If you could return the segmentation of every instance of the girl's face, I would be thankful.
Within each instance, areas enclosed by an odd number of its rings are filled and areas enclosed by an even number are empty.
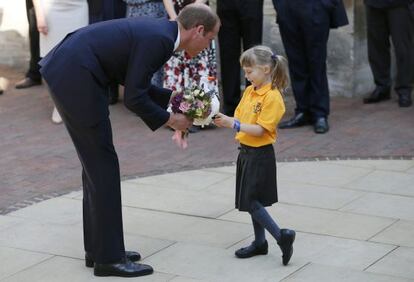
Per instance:
[[[248,67],[243,67],[245,74],[246,79],[257,89],[261,88],[263,86],[271,81],[270,71],[270,67],[268,66],[254,65],[256,66]]]

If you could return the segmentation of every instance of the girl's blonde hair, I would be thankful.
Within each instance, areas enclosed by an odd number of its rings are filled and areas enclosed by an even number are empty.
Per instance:
[[[271,72],[271,79],[272,89],[276,88],[283,93],[289,85],[289,79],[288,72],[287,61],[284,57],[279,55],[275,55],[269,47],[261,45],[258,46],[255,46],[247,50],[241,55],[240,59],[240,63],[242,67],[253,67],[256,65],[264,66],[266,65],[270,66]]]

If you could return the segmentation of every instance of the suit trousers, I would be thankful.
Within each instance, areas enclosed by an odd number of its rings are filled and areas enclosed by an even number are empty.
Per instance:
[[[37,27],[37,23],[36,19],[35,12],[32,2],[32,0],[26,0],[26,12],[29,25],[29,35],[30,57],[30,63],[29,68],[25,76],[35,81],[41,81],[40,67],[38,64],[40,60],[39,34]]]
[[[282,2],[278,7],[277,13],[280,32],[285,51],[288,59],[292,88],[296,103],[296,113],[301,112],[307,113],[315,118],[328,116],[330,109],[330,103],[326,64],[327,54],[327,42],[329,37],[330,25],[330,17],[329,10],[318,0],[291,0]]]
[[[103,120],[92,126],[86,126],[70,118],[60,104],[56,103],[58,109],[76,149],[77,153],[82,165],[83,203],[83,214],[84,248],[91,256],[96,263],[111,263],[119,261],[125,254],[122,218],[122,213],[119,164],[117,155],[113,145],[111,124],[109,118]]]
[[[392,41],[396,59],[396,71],[395,89],[397,93],[407,92],[411,93],[414,74],[414,20],[407,6],[405,5],[392,8],[383,8],[379,9],[366,5],[367,29],[368,53],[369,63],[374,77],[374,81],[377,87],[381,89],[388,89],[392,86],[391,69],[391,49],[390,38]]]
[[[240,101],[241,95],[240,87],[241,81],[241,70],[239,60],[242,48],[246,50],[254,46],[262,43],[263,15],[263,0],[217,0],[217,13],[221,21],[221,27],[218,36],[219,41],[220,59],[221,73],[223,96],[223,111],[227,114],[233,116],[235,109]]]

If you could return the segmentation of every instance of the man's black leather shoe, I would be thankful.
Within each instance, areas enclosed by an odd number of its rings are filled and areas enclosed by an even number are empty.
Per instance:
[[[94,268],[94,276],[109,276],[130,277],[137,277],[151,274],[153,273],[153,269],[151,266],[143,264],[135,263],[127,259],[123,259],[123,260],[117,263],[109,264],[103,264],[95,263]]]
[[[268,244],[266,240],[262,245],[258,246],[256,246],[255,247],[254,242],[249,246],[244,248],[239,249],[235,252],[235,256],[239,258],[249,258],[258,255],[266,255],[268,252]]]
[[[329,131],[329,125],[327,120],[328,119],[324,117],[320,117],[318,118],[317,118],[314,124],[314,132],[319,134],[323,134]]]
[[[363,99],[363,103],[366,104],[377,103],[381,101],[389,100],[391,96],[390,95],[390,89],[381,90],[380,88],[376,88],[371,94]]]
[[[398,101],[399,107],[410,107],[412,104],[411,93],[398,93],[399,99]]]
[[[282,259],[283,265],[287,265],[289,262],[292,256],[293,252],[293,243],[295,239],[296,234],[294,230],[286,229],[281,229],[281,238],[279,243],[278,241],[278,244],[282,252]]]
[[[306,114],[301,112],[296,114],[294,114],[296,115],[289,120],[279,123],[279,124],[278,128],[282,129],[299,127],[302,126],[311,124],[311,120],[309,116]]]
[[[141,255],[137,252],[131,251],[125,251],[125,255],[128,260],[133,261],[133,262],[138,261],[141,259]],[[94,262],[93,260],[88,253],[85,253],[85,266],[88,267],[94,267]]]
[[[18,82],[15,86],[16,89],[22,89],[31,87],[36,85],[40,85],[41,84],[41,80],[39,81],[33,80],[32,78],[26,77],[24,79]]]

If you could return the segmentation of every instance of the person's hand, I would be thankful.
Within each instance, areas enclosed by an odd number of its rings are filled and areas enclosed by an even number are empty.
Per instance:
[[[227,116],[221,113],[219,113],[215,115],[213,121],[214,124],[220,127],[233,128],[234,120],[234,118],[232,117]]]
[[[47,35],[48,33],[48,26],[44,17],[39,17],[36,19],[37,23],[37,28],[39,32],[40,33],[44,35]]]
[[[189,118],[182,114],[179,114],[171,113],[168,122],[167,121],[166,125],[176,130],[182,131],[186,131],[192,124],[193,120]]]

